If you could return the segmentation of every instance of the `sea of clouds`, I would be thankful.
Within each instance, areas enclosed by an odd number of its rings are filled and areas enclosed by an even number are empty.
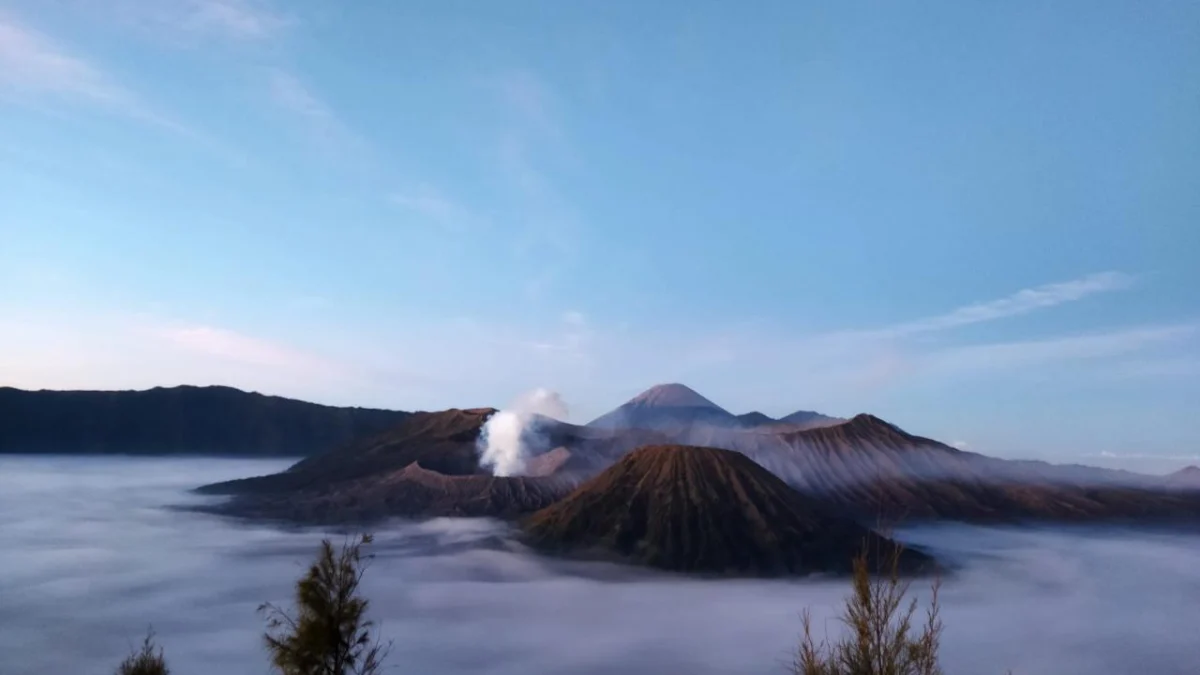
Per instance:
[[[285,463],[205,459],[0,457],[0,673],[7,675],[106,675],[152,623],[175,674],[265,675],[269,671],[260,641],[262,622],[255,610],[262,601],[288,602],[291,587],[323,533],[245,524],[167,507],[200,500],[185,491],[198,484],[279,470]],[[608,565],[561,562],[532,555],[511,540],[505,525],[487,520],[444,520],[395,524],[380,530],[366,586],[385,636],[395,642],[391,662],[410,673],[515,675],[784,673],[799,633],[801,610],[811,607],[819,630],[837,631],[835,614],[847,588],[837,581],[698,581]],[[902,536],[963,567],[944,587],[944,666],[951,675],[1035,674],[1200,673],[1200,536],[1124,529],[1025,529],[942,526],[903,531]]]

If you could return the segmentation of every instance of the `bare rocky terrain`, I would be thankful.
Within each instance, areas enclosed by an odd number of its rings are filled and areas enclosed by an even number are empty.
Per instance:
[[[686,446],[649,446],[634,451],[560,501],[531,515],[522,524],[530,542],[539,548],[563,554],[611,558],[678,572],[769,576],[818,572],[849,573],[854,556],[866,545],[876,566],[885,563],[893,552],[899,553],[903,570],[913,572],[931,564],[931,559],[916,550],[897,550],[897,545],[794,489],[739,452]]]

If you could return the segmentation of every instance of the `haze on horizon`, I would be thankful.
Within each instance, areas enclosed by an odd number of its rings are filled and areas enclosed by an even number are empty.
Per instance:
[[[1200,172],[1200,4],[1072,0],[1035,7],[970,1],[901,5],[769,2],[738,10],[722,3],[353,4],[319,0],[0,0],[0,384],[31,388],[136,388],[180,384],[223,384],[328,403],[412,409],[499,405],[540,386],[562,393],[576,421],[591,419],[655,383],[682,381],[731,411],[779,415],[805,408],[843,417],[868,410],[911,431],[990,454],[1165,470],[1200,461],[1200,226],[1194,183]]]

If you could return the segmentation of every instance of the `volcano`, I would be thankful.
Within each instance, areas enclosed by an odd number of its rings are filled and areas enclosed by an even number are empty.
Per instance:
[[[869,414],[808,429],[781,424],[750,426],[683,385],[661,385],[645,392],[606,417],[615,424],[574,425],[535,415],[526,429],[527,476],[497,481],[480,465],[476,441],[493,408],[411,413],[387,430],[301,461],[282,473],[207,486],[199,491],[234,496],[223,508],[228,513],[327,522],[359,519],[365,514],[385,516],[474,515],[518,518],[542,507],[622,460],[629,452],[644,446],[697,446],[737,451],[830,511],[864,523],[913,521],[1020,522],[1025,521],[1194,522],[1200,519],[1200,490],[1187,489],[1195,475],[1185,471],[1170,479],[1082,466],[999,459],[957,449],[932,439],[911,434],[896,425]]]
[[[898,551],[902,569],[913,572],[932,564],[931,558],[916,550],[898,549],[896,544],[849,519],[836,515],[814,499],[801,494],[741,453],[711,448],[667,445],[637,449],[557,503],[533,514],[522,524],[530,543],[537,548],[562,554],[616,559],[672,571],[740,576],[772,576],[817,573],[849,573],[855,556],[865,547],[877,559]]]
[[[533,419],[526,443],[531,455],[526,476],[496,477],[480,465],[477,442],[483,427],[495,408],[416,412],[390,430],[306,459],[279,473],[224,482],[196,488],[198,493],[231,496],[229,501],[201,509],[246,518],[320,524],[373,522],[390,517],[427,517],[450,516],[513,518],[539,510],[565,495],[586,477],[595,474],[638,446],[663,439],[657,433],[634,430],[618,433],[566,424],[545,416]]]
[[[686,385],[672,383],[655,385],[615,409],[590,422],[587,426],[591,428],[613,430],[641,429],[680,434],[698,428],[780,430],[788,429],[797,430],[835,424],[844,420],[809,411],[799,411],[778,419],[757,411],[734,415]]]
[[[590,428],[611,430],[634,429],[676,431],[700,424],[735,429],[743,424],[738,417],[727,411],[685,385],[673,383],[657,385],[643,392],[624,404],[589,423]]]

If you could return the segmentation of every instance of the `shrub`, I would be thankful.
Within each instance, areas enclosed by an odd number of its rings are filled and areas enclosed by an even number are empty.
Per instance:
[[[267,618],[267,631],[263,637],[273,665],[281,675],[373,675],[379,672],[390,646],[381,644],[374,634],[375,623],[365,618],[369,602],[357,592],[371,556],[363,555],[362,549],[373,541],[369,534],[346,542],[337,551],[328,539],[322,541],[316,560],[296,585],[294,611],[288,612],[268,603],[258,608]]]
[[[154,644],[154,634],[151,629],[144,638],[141,648],[132,651],[116,669],[115,675],[169,675],[170,671],[165,661],[161,648],[156,648]]]
[[[840,620],[847,630],[836,643],[816,642],[812,636],[811,614],[806,609],[803,615],[803,636],[793,664],[794,675],[942,675],[938,660],[939,642],[943,627],[939,615],[938,594],[941,580],[935,580],[932,586],[932,597],[919,633],[915,632],[913,622],[918,600],[904,601],[910,584],[899,575],[900,548],[895,546],[890,554],[880,558],[889,568],[872,576],[868,563],[868,551],[866,543],[854,562],[851,595],[847,597]]]

